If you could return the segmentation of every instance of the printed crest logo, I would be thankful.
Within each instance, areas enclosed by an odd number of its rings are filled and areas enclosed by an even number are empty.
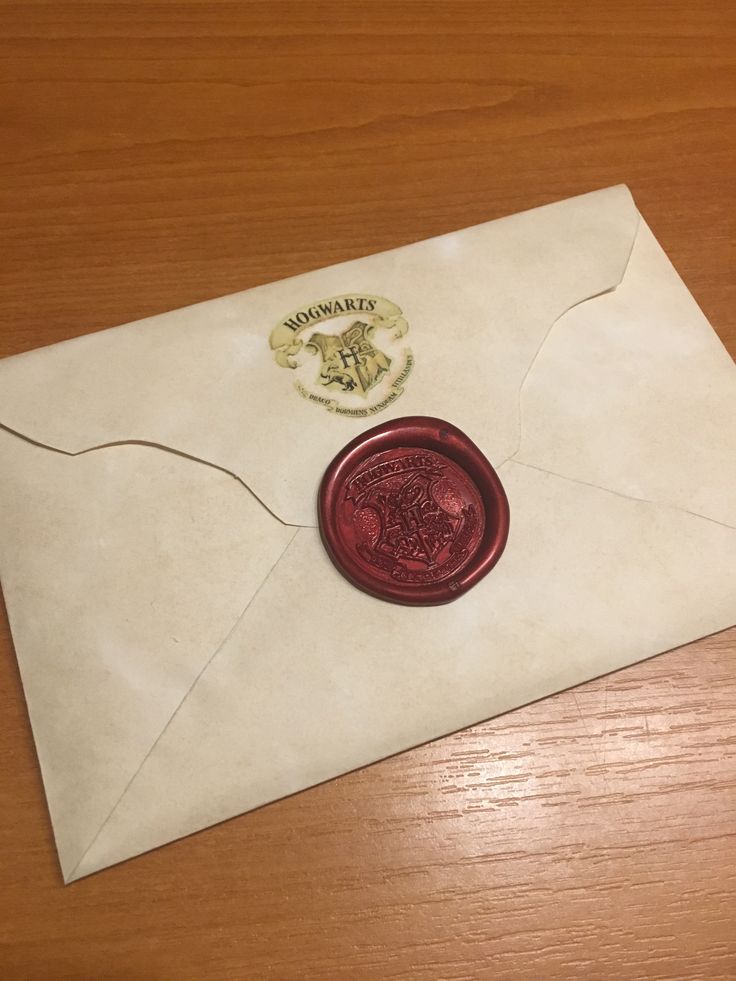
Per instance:
[[[300,308],[284,318],[271,332],[270,345],[278,365],[296,371],[294,386],[301,396],[338,414],[353,416],[368,416],[380,412],[400,396],[414,363],[412,353],[402,342],[409,328],[400,308],[389,300],[368,294],[343,294]]]

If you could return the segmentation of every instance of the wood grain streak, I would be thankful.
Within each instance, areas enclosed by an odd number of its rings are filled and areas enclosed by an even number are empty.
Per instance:
[[[0,2],[0,357],[621,181],[628,183],[648,221],[732,354],[736,353],[735,202],[736,178],[736,6],[728,2],[372,2]],[[60,880],[9,630],[0,619],[0,842],[4,859],[0,892],[0,977],[13,979],[366,978],[384,979],[734,978],[736,970],[736,630],[718,635],[342,778],[64,888]]]

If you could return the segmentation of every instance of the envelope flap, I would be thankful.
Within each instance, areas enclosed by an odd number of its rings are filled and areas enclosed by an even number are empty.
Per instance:
[[[501,472],[517,517],[506,554],[496,570],[456,604],[426,608],[381,604],[352,587],[331,567],[315,531],[301,528],[262,591],[166,731],[74,873],[79,877],[230,817],[433,738],[555,692],[731,624],[735,607],[727,576],[733,573],[736,530],[726,530],[693,515],[664,513],[658,508],[510,463]]]
[[[0,429],[0,575],[64,877],[71,873],[202,670],[220,647],[296,531],[277,522],[230,476],[174,455],[139,446],[116,447],[75,459],[33,445]]]
[[[429,414],[447,418],[465,430],[497,467],[517,450],[520,436],[519,397],[521,385],[554,321],[569,307],[618,285],[626,268],[639,216],[627,188],[618,186],[158,316],[7,359],[0,364],[0,423],[18,434],[71,454],[114,443],[141,442],[163,446],[230,472],[240,478],[273,513],[287,524],[315,524],[314,496],[325,465],[346,442],[377,421],[404,415]]]
[[[645,222],[641,221],[625,278],[617,290],[567,312],[554,327],[522,389],[522,436],[516,461],[637,499],[655,501],[736,528],[736,366]]]

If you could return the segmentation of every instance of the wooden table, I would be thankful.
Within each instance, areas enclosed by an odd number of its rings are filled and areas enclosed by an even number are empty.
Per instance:
[[[731,352],[736,352],[734,237],[736,8],[733,3],[449,2],[0,3],[2,262],[0,266],[0,356],[13,353],[621,181],[629,183],[641,209]],[[0,977],[15,979],[344,978],[349,979],[736,978],[736,630],[713,637],[268,807],[73,885],[62,888],[8,628],[2,618],[0,667]]]

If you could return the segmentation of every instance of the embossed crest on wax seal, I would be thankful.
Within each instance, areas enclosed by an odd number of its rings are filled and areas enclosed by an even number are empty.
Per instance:
[[[457,428],[436,418],[416,416],[395,420],[367,431],[347,445],[330,464],[323,478],[319,495],[319,521],[323,542],[336,567],[357,587],[380,598],[411,605],[430,605],[448,602],[460,596],[485,576],[501,557],[508,536],[509,514],[508,501],[498,476],[477,446]]]

